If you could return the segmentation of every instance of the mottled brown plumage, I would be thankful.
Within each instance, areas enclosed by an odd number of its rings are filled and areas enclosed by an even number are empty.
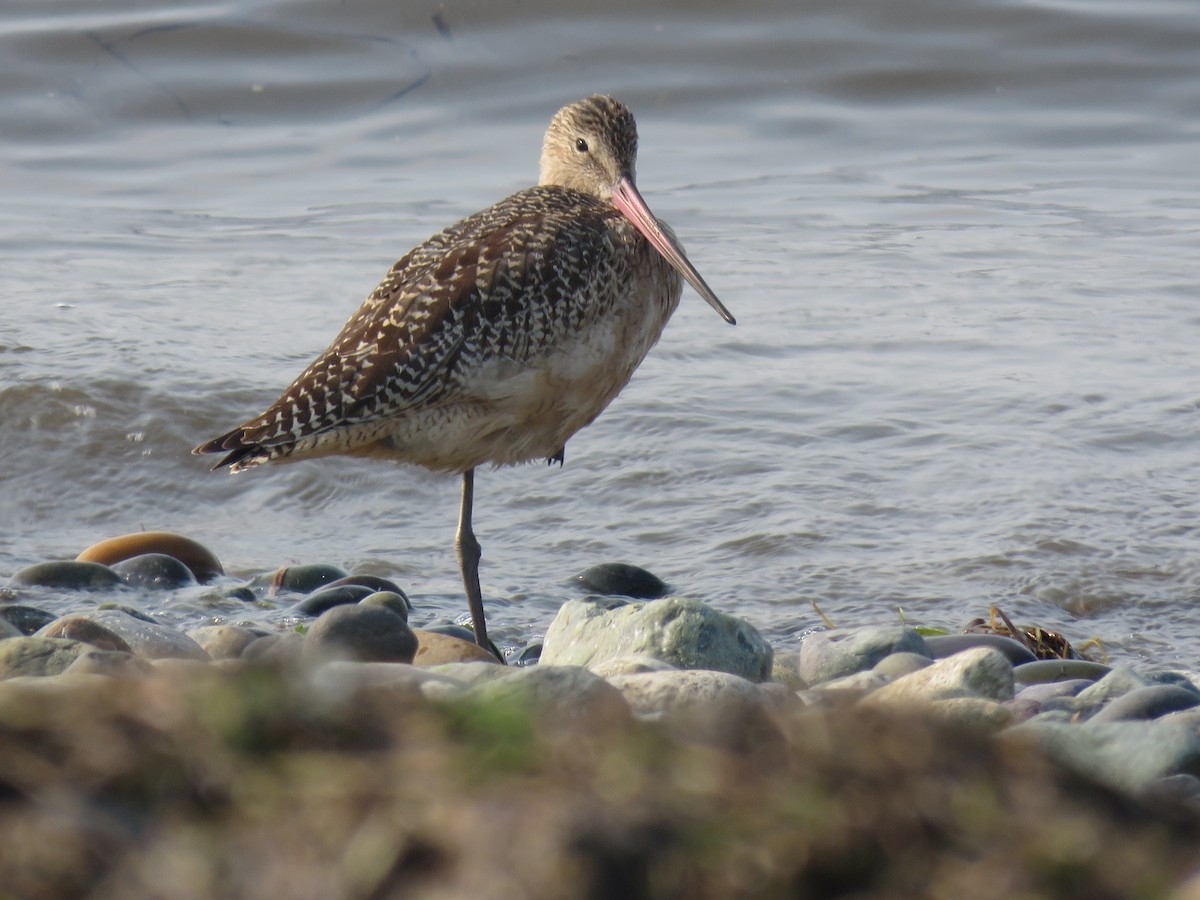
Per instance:
[[[655,342],[678,303],[684,277],[732,324],[732,318],[683,255],[668,227],[653,218],[633,184],[638,139],[633,116],[622,103],[596,95],[558,111],[544,138],[539,185],[519,192],[431,237],[400,260],[328,347],[265,412],[193,451],[226,454],[216,466],[240,471],[268,462],[341,454],[384,457],[464,476],[464,505],[457,545],[479,641],[486,644],[481,601],[475,603],[469,557],[479,551],[469,527],[474,468],[484,464],[505,465],[561,457],[569,437],[593,420],[621,390]]]

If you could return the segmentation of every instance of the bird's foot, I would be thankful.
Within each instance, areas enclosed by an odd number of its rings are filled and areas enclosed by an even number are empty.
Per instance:
[[[564,465],[565,453],[565,445],[559,448],[555,453],[547,458],[547,464],[552,465],[557,462],[560,466],[560,467]]]

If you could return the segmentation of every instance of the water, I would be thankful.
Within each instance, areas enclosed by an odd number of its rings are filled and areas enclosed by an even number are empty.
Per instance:
[[[610,411],[568,444],[564,469],[534,466],[479,474],[476,516],[492,630],[509,647],[543,632],[578,570],[605,559],[643,563],[683,592],[750,618],[783,650],[820,621],[812,602],[841,625],[907,620],[956,626],[998,604],[1015,619],[1102,641],[1114,659],[1193,667],[1200,648],[1197,443],[1200,433],[1200,306],[1198,302],[1200,17],[1193,2],[842,1],[804,4],[623,4],[584,14],[545,1],[400,7],[393,3],[15,2],[0,17],[0,575],[129,530],[168,529],[200,539],[241,576],[293,562],[326,561],[397,578],[420,608],[414,620],[464,611],[452,548],[458,481],[381,463],[332,459],[230,476],[212,474],[188,449],[262,409],[323,348],[396,258],[425,236],[535,180],[541,132],[558,106],[599,90],[629,102],[642,128],[639,187],[740,322],[729,329],[690,291],[660,344]],[[220,616],[271,622],[270,614],[173,601],[158,612],[188,624]]]

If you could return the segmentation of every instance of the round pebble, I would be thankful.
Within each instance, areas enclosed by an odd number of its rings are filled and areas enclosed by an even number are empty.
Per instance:
[[[204,583],[225,573],[216,556],[201,544],[184,536],[168,532],[155,532],[151,531],[128,534],[108,539],[93,545],[80,553],[76,559],[82,562],[93,562],[111,566],[118,562],[137,556],[154,553],[167,555],[184,564],[193,574],[198,582]]]
[[[318,616],[337,606],[355,604],[372,594],[371,589],[360,585],[343,584],[337,587],[327,587],[309,594],[290,608],[289,613],[297,615]]]
[[[411,602],[403,590],[395,583],[387,579],[378,576],[367,574],[355,574],[341,578],[325,586],[331,588],[348,584],[361,586],[369,588],[374,592],[387,592],[396,594],[403,598],[410,611],[412,609]]]
[[[623,596],[638,599],[660,599],[667,595],[668,587],[661,579],[641,567],[625,563],[603,563],[588,568],[574,577],[574,581],[591,593],[609,596]]]
[[[0,604],[0,618],[12,625],[22,634],[30,635],[59,617],[54,614],[38,608],[20,604]]]
[[[418,649],[418,639],[404,619],[383,606],[355,604],[334,607],[319,617],[310,628],[305,639],[304,655],[325,658],[356,660],[362,662],[412,662]]]
[[[129,644],[112,630],[82,615],[69,615],[55,620],[41,629],[36,635],[40,637],[60,638],[82,642],[102,650],[129,653],[134,652]]]
[[[106,565],[87,561],[48,561],[23,568],[13,575],[9,582],[9,587],[42,587],[79,590],[101,590],[110,589],[123,585],[120,576]]]
[[[267,588],[267,595],[271,597],[284,592],[310,593],[348,576],[347,572],[338,566],[317,563],[282,567],[270,573],[264,573],[251,580],[250,587]]]
[[[1014,678],[1017,683],[1025,685],[1077,679],[1085,679],[1089,681],[1096,681],[1112,671],[1109,666],[1085,660],[1040,660],[1014,666]]]
[[[174,589],[196,584],[197,580],[194,574],[188,566],[173,557],[160,553],[148,553],[132,557],[113,564],[112,568],[128,586],[161,589]]]
[[[1102,722],[1155,719],[1169,713],[1192,708],[1200,705],[1200,697],[1192,691],[1172,684],[1157,684],[1134,689],[1112,700],[1091,717],[1090,722]]]
[[[407,622],[411,607],[406,597],[402,594],[393,591],[381,590],[370,594],[358,601],[364,605],[375,605],[384,607],[400,616]]]
[[[1013,666],[1034,662],[1038,658],[1025,645],[1014,639],[1000,635],[988,634],[956,634],[931,636],[924,638],[928,647],[938,659],[949,657],[970,648],[988,647],[996,650],[1003,654]]]

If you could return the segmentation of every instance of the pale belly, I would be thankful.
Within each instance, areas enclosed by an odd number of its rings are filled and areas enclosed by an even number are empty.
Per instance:
[[[357,455],[391,458],[437,471],[460,472],[486,464],[501,466],[546,459],[559,451],[576,432],[594,420],[620,392],[659,337],[674,305],[647,304],[641,315],[603,320],[550,353],[522,366],[503,358],[488,364],[471,377],[461,395],[467,399],[437,405],[377,424],[379,438],[355,451]]]

